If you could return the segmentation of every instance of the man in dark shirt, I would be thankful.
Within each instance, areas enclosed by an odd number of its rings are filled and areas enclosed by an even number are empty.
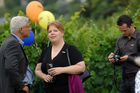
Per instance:
[[[136,57],[140,56],[139,48],[140,44],[140,32],[136,30],[136,28],[134,27],[132,19],[127,15],[123,15],[119,17],[117,23],[118,27],[122,34],[123,35],[119,37],[116,43],[116,53],[111,53],[108,57],[109,61],[115,64],[115,65],[117,64],[121,64],[122,70],[122,79],[120,85],[120,93],[136,93],[134,92],[135,82],[135,76],[137,72],[140,67],[137,66],[134,61]],[[119,55],[120,57],[119,61],[115,60],[114,55]]]

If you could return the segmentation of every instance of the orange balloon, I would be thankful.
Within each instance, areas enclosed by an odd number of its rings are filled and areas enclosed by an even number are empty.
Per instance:
[[[36,1],[31,1],[26,7],[26,14],[28,18],[29,16],[30,20],[34,21],[32,22],[37,22],[38,21],[38,17],[40,13],[44,10],[43,7],[43,6],[40,2]]]

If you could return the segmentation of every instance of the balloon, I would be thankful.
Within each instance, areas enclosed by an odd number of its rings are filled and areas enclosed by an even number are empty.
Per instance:
[[[28,45],[26,46],[33,44],[34,42],[34,34],[31,29],[30,32],[29,37],[26,37],[23,39],[24,45]]]
[[[44,11],[40,13],[38,18],[39,24],[42,28],[46,29],[49,22],[51,22],[55,20],[55,18],[53,14],[51,12],[47,11]]]
[[[43,11],[43,7],[41,3],[37,1],[31,1],[26,7],[26,14],[30,19],[31,21],[36,22],[38,21],[38,17],[41,12]]]

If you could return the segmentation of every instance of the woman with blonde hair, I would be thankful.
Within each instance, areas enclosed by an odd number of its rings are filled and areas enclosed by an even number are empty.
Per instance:
[[[38,62],[37,67],[36,65],[35,73],[40,79],[44,80],[45,85],[46,93],[70,93],[69,91],[68,76],[71,75],[79,74],[83,72],[84,72],[85,68],[85,64],[81,54],[77,49],[75,46],[68,44],[65,42],[64,41],[64,29],[63,25],[59,22],[58,21],[54,21],[54,22],[49,23],[47,27],[48,37],[52,45],[48,47],[43,50]],[[70,66],[68,60],[67,56],[67,52],[66,49],[68,49],[70,61],[71,61],[71,65]]]

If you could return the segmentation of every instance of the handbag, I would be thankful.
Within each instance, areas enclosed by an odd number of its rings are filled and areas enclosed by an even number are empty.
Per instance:
[[[91,77],[91,75],[87,68],[88,67],[85,67],[85,71],[83,73],[79,74],[80,78],[82,83],[87,80],[87,79]],[[66,52],[69,64],[70,66],[71,64],[71,63],[69,55],[68,49],[67,47]]]
[[[79,75],[69,75],[68,79],[69,93],[84,93],[84,89],[81,81]]]

